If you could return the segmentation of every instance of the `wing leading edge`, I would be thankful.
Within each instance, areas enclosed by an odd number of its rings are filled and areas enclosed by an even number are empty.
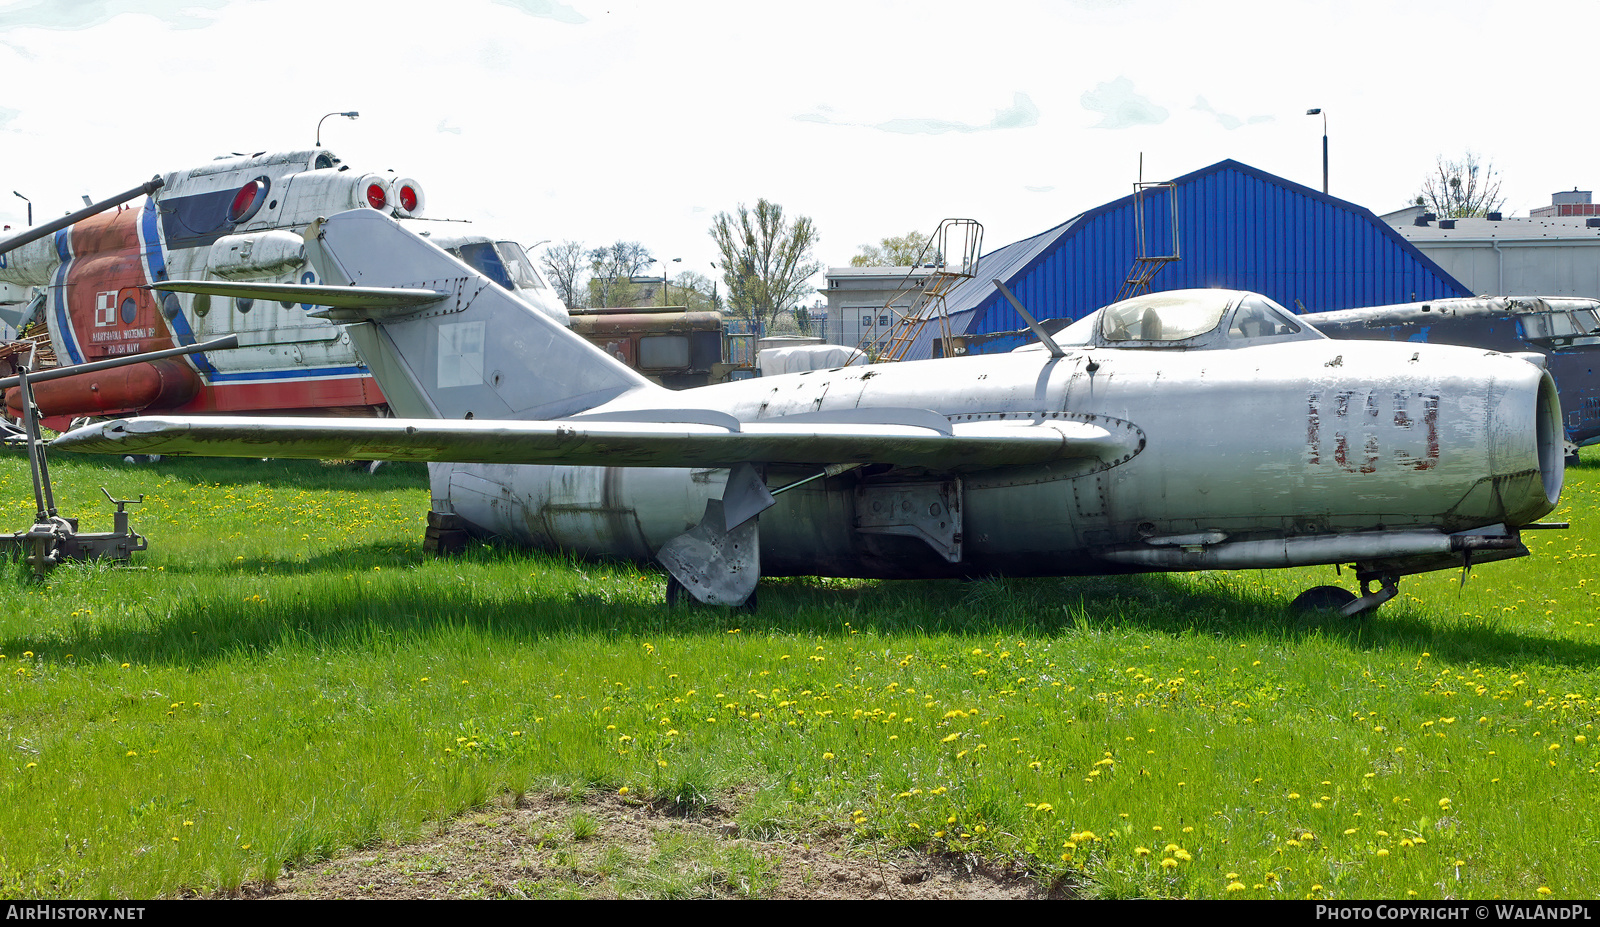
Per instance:
[[[1094,457],[1114,465],[1142,451],[1145,436],[1128,422],[1117,428],[1070,420],[957,423],[943,430],[915,425],[885,423],[764,421],[724,424],[594,420],[512,421],[215,417],[177,418],[150,416],[109,421],[83,427],[58,437],[52,447],[78,452],[122,454],[145,453],[222,457],[346,458],[474,463],[660,467],[724,467],[743,462],[774,464],[879,463],[967,471]]]

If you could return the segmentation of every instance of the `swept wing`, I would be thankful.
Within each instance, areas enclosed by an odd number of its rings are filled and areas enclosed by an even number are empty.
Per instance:
[[[1143,438],[1134,431],[1114,432],[1098,424],[1070,421],[1034,423],[977,422],[948,425],[848,421],[740,422],[708,409],[699,422],[614,421],[607,418],[528,421],[205,417],[199,418],[138,417],[89,425],[59,437],[53,446],[66,450],[106,453],[150,453],[203,456],[384,459],[476,463],[672,467],[724,467],[743,462],[778,464],[880,463],[965,471],[1092,457],[1116,462],[1137,453]]]

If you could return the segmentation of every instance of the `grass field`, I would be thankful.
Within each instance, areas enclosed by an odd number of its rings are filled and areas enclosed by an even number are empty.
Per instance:
[[[91,457],[55,460],[63,510],[96,531],[110,526],[100,485],[120,496],[148,495],[132,518],[153,548],[131,569],[66,566],[38,585],[10,566],[0,634],[0,897],[154,897],[225,890],[354,848],[403,841],[506,792],[621,793],[654,802],[736,801],[742,834],[800,834],[824,824],[848,828],[860,844],[964,853],[1015,863],[1091,897],[1385,898],[1592,897],[1600,890],[1600,827],[1588,810],[1600,785],[1600,580],[1594,559],[1600,459],[1587,451],[1551,520],[1571,520],[1572,530],[1528,533],[1532,558],[1404,580],[1401,596],[1366,621],[1288,614],[1284,603],[1303,587],[1335,580],[1332,569],[963,583],[784,580],[763,583],[760,613],[664,608],[662,573],[477,547],[460,559],[428,560],[420,550],[428,495],[421,467],[387,466],[375,476],[316,463],[174,460],[136,467]],[[25,459],[0,459],[0,529],[24,529],[34,513]]]

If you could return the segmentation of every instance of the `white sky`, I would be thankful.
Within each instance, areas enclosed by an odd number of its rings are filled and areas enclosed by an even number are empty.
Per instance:
[[[1131,190],[1142,156],[1145,180],[1165,180],[1228,157],[1320,189],[1322,120],[1304,110],[1322,106],[1329,119],[1332,193],[1381,213],[1407,205],[1438,158],[1476,151],[1503,174],[1506,214],[1524,215],[1558,190],[1597,187],[1592,49],[1600,8],[1593,0],[1266,0],[985,0],[809,0],[789,3],[743,0],[0,0],[0,223],[23,226],[29,196],[37,223],[170,171],[191,168],[225,152],[310,148],[323,113],[358,109],[359,120],[328,119],[322,141],[355,169],[395,169],[423,183],[430,217],[475,219],[483,230],[522,241],[577,239],[593,247],[625,238],[711,277],[716,252],[707,231],[714,214],[764,197],[816,221],[823,263],[844,265],[860,246],[960,215],[985,223],[987,250],[1041,231]]]

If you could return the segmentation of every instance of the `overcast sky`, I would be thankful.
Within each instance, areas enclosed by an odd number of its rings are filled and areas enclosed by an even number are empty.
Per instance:
[[[476,220],[482,229],[523,242],[640,240],[655,254],[712,276],[711,217],[764,197],[816,221],[822,262],[844,265],[859,246],[958,216],[982,221],[989,251],[1129,192],[1142,166],[1145,180],[1166,180],[1228,157],[1320,189],[1322,120],[1305,109],[1324,108],[1331,142],[1331,193],[1382,214],[1408,204],[1438,157],[1475,151],[1502,173],[1508,216],[1550,203],[1551,192],[1597,184],[1592,49],[1600,6],[1592,1],[1051,0],[1044,2],[661,0],[0,0],[0,223],[24,225],[29,196],[37,223],[167,172],[197,166],[224,152],[309,149],[323,113],[358,109],[359,120],[328,119],[322,141],[355,169],[395,169],[423,183],[430,217]]]

